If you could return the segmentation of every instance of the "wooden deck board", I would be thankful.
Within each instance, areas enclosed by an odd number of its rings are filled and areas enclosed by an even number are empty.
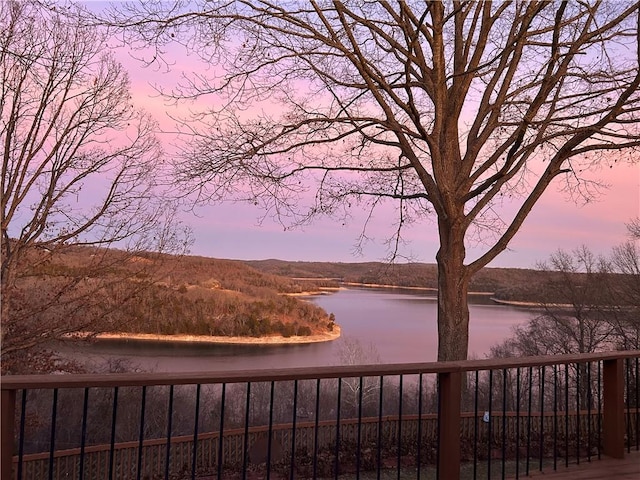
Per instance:
[[[525,478],[538,478],[546,480],[600,480],[604,479],[629,480],[640,480],[640,451],[634,450],[629,453],[625,453],[625,458],[621,459],[608,458],[596,459],[590,462],[584,461],[577,465],[573,465],[566,468],[562,467],[555,471],[551,470],[550,471],[536,472]]]

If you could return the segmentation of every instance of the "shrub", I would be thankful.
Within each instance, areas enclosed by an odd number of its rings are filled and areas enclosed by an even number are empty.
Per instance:
[[[304,325],[304,326],[299,327],[297,333],[298,336],[310,336],[312,333],[311,328],[308,326]]]

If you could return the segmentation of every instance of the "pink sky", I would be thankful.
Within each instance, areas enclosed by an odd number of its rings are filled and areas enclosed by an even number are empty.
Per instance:
[[[288,260],[330,261],[353,262],[382,260],[387,253],[383,244],[386,230],[395,219],[386,218],[382,210],[375,217],[367,233],[375,239],[366,245],[362,255],[353,255],[353,248],[362,227],[362,218],[356,218],[345,227],[339,222],[324,219],[302,229],[284,231],[281,225],[267,220],[259,227],[258,222],[263,212],[252,206],[243,204],[222,204],[198,208],[198,217],[186,211],[182,219],[193,228],[195,242],[191,250],[192,254],[221,258],[248,259],[278,258]],[[611,169],[606,166],[588,174],[609,186],[596,201],[583,205],[577,204],[558,191],[557,185],[553,184],[531,214],[507,250],[494,261],[491,266],[532,268],[559,248],[570,250],[584,244],[597,254],[606,254],[615,246],[626,240],[626,222],[640,215],[640,163],[617,165]],[[144,69],[122,51],[121,60],[129,70],[133,87],[134,101],[155,115],[165,129],[172,129],[163,100],[158,98],[148,83],[152,82],[170,85],[182,71],[188,73],[196,68],[193,57],[177,56],[171,72],[165,73],[150,68]],[[426,221],[407,230],[405,238],[409,241],[402,252],[416,261],[434,262],[438,244],[434,221]],[[472,260],[478,256],[483,245],[468,250],[468,258]],[[163,136],[168,143],[171,136]]]
[[[302,229],[284,231],[281,226],[267,220],[259,227],[258,220],[263,212],[250,205],[237,204],[211,206],[199,209],[199,217],[187,218],[194,231],[196,241],[192,249],[193,254],[223,258],[250,259],[278,258],[288,260],[340,261],[345,262],[374,261],[382,259],[386,253],[382,242],[389,222],[380,212],[375,218],[368,233],[376,239],[365,247],[362,256],[353,255],[353,247],[362,225],[357,219],[343,227],[341,223],[323,220]],[[601,172],[601,177],[611,186],[597,201],[584,205],[578,205],[551,188],[540,201],[512,242],[509,249],[501,254],[490,266],[529,268],[546,259],[559,248],[570,250],[584,244],[597,254],[608,254],[612,247],[626,240],[625,222],[640,215],[640,166],[623,166]],[[403,251],[417,261],[434,262],[438,244],[434,222],[428,220],[411,228],[406,235],[410,242]],[[479,253],[480,244],[477,249],[469,248],[469,258]]]

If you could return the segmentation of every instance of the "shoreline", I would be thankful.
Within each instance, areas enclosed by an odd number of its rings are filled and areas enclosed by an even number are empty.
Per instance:
[[[405,286],[386,284],[361,283],[354,282],[341,282],[342,285],[357,287],[372,288],[395,289],[410,290],[421,291],[425,291],[437,293],[438,289],[434,287]],[[474,295],[491,296],[495,294],[495,292],[476,291],[469,291],[467,295]]]
[[[506,300],[502,300],[491,296],[490,300],[495,303],[499,305],[519,307],[539,308],[543,305],[538,302],[524,301]]]
[[[502,300],[491,296],[490,300],[499,305],[512,306],[518,307],[539,308],[551,307],[556,308],[571,308],[574,306],[570,304],[545,303],[543,302],[526,301],[508,300]]]
[[[166,335],[143,333],[101,333],[94,336],[95,339],[108,342],[112,340],[116,341],[123,340],[137,342],[170,343],[195,344],[216,345],[277,345],[300,344],[308,344],[326,342],[335,340],[339,338],[341,334],[341,330],[339,325],[334,325],[333,331],[319,334],[315,334],[307,336],[298,336],[284,337],[280,335],[276,335],[261,337],[227,336],[190,335],[184,334],[170,335]],[[74,337],[88,337],[92,334],[85,333],[72,336]]]
[[[284,293],[281,295],[292,297],[306,297],[313,296],[330,295],[337,292],[341,290],[345,290],[345,287],[321,287],[320,289],[313,291],[306,291],[298,292]]]

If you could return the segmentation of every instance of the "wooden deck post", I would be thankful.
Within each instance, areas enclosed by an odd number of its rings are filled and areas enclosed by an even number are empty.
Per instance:
[[[439,478],[450,480],[458,480],[460,476],[460,434],[461,416],[460,412],[462,376],[461,372],[438,373],[439,397],[439,407],[438,418],[439,432],[438,467]]]
[[[12,469],[14,449],[14,431],[16,390],[2,390],[0,400],[0,449],[2,453],[0,463],[0,480],[11,480],[13,477]]]
[[[603,360],[603,421],[602,425],[603,431],[603,453],[614,458],[624,458],[624,437],[625,433],[624,412],[624,385],[623,364],[624,360],[621,358]]]

